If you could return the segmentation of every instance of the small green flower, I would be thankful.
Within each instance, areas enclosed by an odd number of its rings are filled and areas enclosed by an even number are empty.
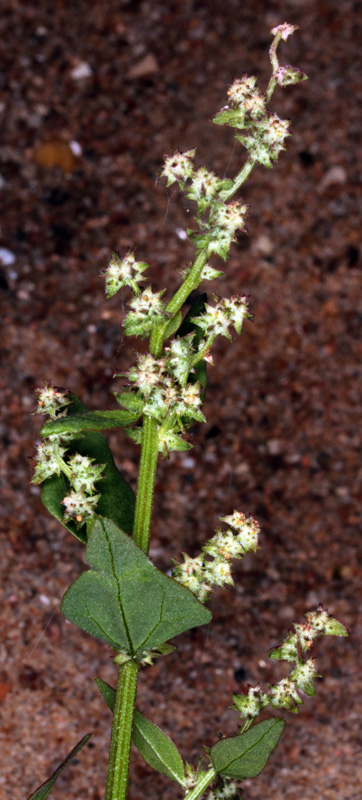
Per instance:
[[[237,333],[240,335],[244,319],[250,319],[251,317],[248,311],[248,302],[246,296],[234,296],[230,298],[225,298],[221,301],[222,305],[226,310],[231,321]]]
[[[194,333],[191,333],[184,337],[178,337],[172,340],[168,349],[168,367],[173,376],[177,379],[181,386],[187,378],[190,372],[192,359],[194,355],[193,345]]]
[[[261,117],[265,114],[266,110],[265,105],[265,100],[263,96],[257,92],[255,92],[248,97],[247,96],[243,102],[242,107],[245,113],[250,116],[251,119],[257,119]]]
[[[71,470],[71,474],[70,481],[75,492],[84,492],[89,495],[93,495],[96,490],[94,483],[104,477],[100,474],[105,467],[105,464],[99,465],[94,463],[94,459],[89,457],[76,454],[69,459],[68,464]]]
[[[226,777],[222,779],[222,783],[208,793],[206,800],[237,800],[238,797],[242,797],[237,794],[237,782]]]
[[[307,75],[297,68],[291,65],[279,66],[278,69],[274,72],[273,77],[277,82],[280,86],[284,86],[297,83],[303,81],[307,79]]]
[[[256,77],[245,74],[239,79],[236,79],[230,87],[228,93],[229,101],[233,104],[238,106],[242,105],[246,97],[254,94],[256,85]]]
[[[138,283],[144,280],[142,273],[150,266],[144,262],[136,262],[133,252],[129,251],[123,260],[118,253],[113,253],[110,261],[108,267],[103,274],[105,276],[106,294],[107,298],[112,297],[118,290],[124,286],[130,286],[135,294],[139,294],[140,290]]]
[[[231,708],[240,712],[240,718],[253,719],[265,708],[269,705],[270,700],[268,694],[263,693],[259,685],[253,687],[249,687],[247,694],[233,694],[232,696],[235,705]]]
[[[237,538],[238,542],[245,551],[253,550],[255,553],[258,548],[259,544],[260,527],[256,520],[254,520],[251,516],[247,517],[241,512],[234,511],[233,514],[220,519],[233,527],[237,532]]]
[[[161,423],[164,419],[168,412],[169,406],[165,397],[165,392],[164,387],[158,386],[148,396],[143,409],[144,413],[149,416],[153,417]]]
[[[100,495],[86,496],[84,492],[80,491],[71,491],[61,502],[65,507],[65,511],[63,517],[63,521],[75,520],[78,524],[82,524],[85,520],[93,518],[96,512],[96,508]]]
[[[315,659],[310,659],[305,662],[298,663],[290,676],[290,680],[300,689],[309,696],[315,696],[314,679],[322,676],[317,673],[315,666]]]
[[[209,265],[207,263],[203,268],[200,276],[202,280],[212,280],[216,279],[224,274],[222,271],[216,270]]]
[[[142,293],[132,299],[129,303],[132,310],[129,312],[124,321],[123,326],[126,335],[138,335],[144,338],[150,334],[155,323],[160,322],[164,319],[164,305],[161,299],[164,290],[155,294],[149,286]]]
[[[64,460],[64,456],[66,452],[66,448],[62,446],[61,440],[57,436],[57,441],[49,441],[47,440],[43,442],[38,446],[35,458],[36,463],[34,476],[31,482],[35,484],[41,483],[53,475],[60,475],[63,470]]]
[[[172,156],[165,159],[165,165],[161,173],[161,174],[167,178],[167,187],[177,181],[182,189],[184,188],[184,184],[188,178],[193,177],[194,169],[192,159],[194,158],[196,150],[194,149],[183,153],[177,152]]]
[[[193,384],[187,384],[186,387],[182,388],[178,396],[178,398],[173,407],[174,411],[179,415],[202,422],[205,422],[206,420],[203,414],[200,410],[200,406],[202,405],[201,392],[201,387],[199,383],[195,383]]]
[[[285,678],[276,684],[270,687],[271,706],[278,708],[282,708],[297,713],[298,709],[298,705],[302,704],[302,700],[299,695],[292,680],[289,678]]]
[[[66,415],[67,411],[67,407],[71,402],[70,398],[67,396],[68,390],[61,389],[47,384],[43,389],[35,389],[35,391],[38,396],[38,407],[34,413],[49,415],[52,420]]]
[[[137,366],[131,368],[126,375],[130,381],[136,384],[145,398],[149,397],[155,387],[163,382],[163,378],[165,373],[166,364],[165,360],[157,360],[150,353],[137,355]]]
[[[321,605],[316,611],[308,613],[307,615],[308,624],[314,632],[324,635],[329,635],[348,636],[349,634],[347,629],[344,625],[334,618],[328,615],[327,611],[324,610]]]
[[[248,210],[248,206],[237,201],[232,203],[222,203],[215,205],[212,212],[211,219],[212,224],[215,224],[224,228],[234,237],[236,230],[246,230],[245,225],[245,218]]]
[[[280,36],[285,42],[289,36],[297,30],[299,26],[292,25],[287,23],[283,23],[271,29],[271,33],[275,36]]]
[[[285,660],[290,662],[294,662],[298,660],[302,651],[299,643],[298,636],[296,633],[289,632],[286,639],[280,647],[274,648],[269,652],[269,657],[274,660]]]
[[[229,530],[225,532],[218,529],[215,534],[207,544],[203,546],[202,551],[216,558],[221,555],[225,558],[237,558],[242,556],[245,552],[237,537]]]
[[[211,561],[205,561],[204,575],[207,582],[215,586],[221,587],[226,584],[233,585],[233,580],[231,576],[231,565],[224,556],[220,556]]]
[[[231,336],[229,332],[229,328],[231,323],[227,310],[219,300],[214,307],[205,303],[205,312],[200,316],[191,320],[205,332],[206,336],[213,340],[218,335],[222,335],[226,337],[231,341]]]
[[[210,205],[215,197],[222,182],[214,173],[208,171],[205,167],[201,167],[193,174],[191,184],[187,191],[186,196],[196,202],[198,206],[198,213],[203,214],[208,206]]]

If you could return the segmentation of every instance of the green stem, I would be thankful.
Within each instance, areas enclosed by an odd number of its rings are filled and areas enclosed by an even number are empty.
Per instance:
[[[113,720],[107,780],[105,800],[125,800],[127,791],[133,718],[135,704],[138,672],[138,662],[130,661],[121,667],[117,689]],[[143,425],[143,433],[133,535],[136,544],[146,553],[148,552],[152,508],[158,453],[158,426],[156,420],[145,415]]]
[[[153,499],[158,455],[158,425],[156,420],[145,415],[143,423],[142,443],[138,482],[134,524],[133,535],[135,543],[145,552],[148,552]]]
[[[127,791],[132,730],[138,671],[138,663],[129,660],[120,670],[114,710],[106,789],[105,800],[125,800]]]
[[[225,202],[229,200],[236,192],[246,180],[251,172],[256,162],[250,155],[242,168],[233,181],[232,187],[228,190],[221,191],[219,195],[220,199]]]
[[[165,309],[168,314],[174,316],[179,312],[190,293],[199,285],[201,272],[207,261],[208,255],[207,250],[202,250],[197,255],[190,272],[179,288],[169,302]],[[161,356],[163,342],[165,335],[165,331],[170,321],[168,318],[167,322],[159,326],[155,327],[152,333],[150,344],[150,352],[157,358]]]
[[[278,69],[279,65],[277,54],[277,48],[281,39],[281,33],[278,33],[275,37],[270,47],[269,53],[270,59],[272,66],[272,73],[265,95],[267,104],[270,100],[274,90],[277,84],[277,82],[274,76]]]
[[[186,793],[184,800],[198,800],[201,796],[205,790],[212,782],[216,778],[217,774],[212,766],[203,776],[202,776],[193,789]]]

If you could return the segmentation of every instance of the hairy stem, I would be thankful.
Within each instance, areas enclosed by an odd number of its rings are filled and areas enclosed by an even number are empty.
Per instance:
[[[127,791],[132,730],[138,671],[138,665],[133,661],[128,661],[120,670],[114,710],[106,789],[105,800],[125,800]]]
[[[142,443],[137,492],[133,535],[135,543],[145,552],[148,552],[153,501],[158,453],[158,425],[156,420],[145,415],[143,423]]]
[[[232,187],[228,190],[221,191],[219,195],[220,199],[225,202],[231,198],[247,179],[252,170],[256,163],[254,159],[250,156],[249,156],[243,167],[234,179]]]
[[[190,272],[179,288],[171,299],[166,307],[166,312],[174,317],[179,312],[190,293],[200,284],[200,276],[203,268],[207,262],[208,254],[206,250],[202,250],[197,255]],[[160,326],[155,327],[152,334],[150,344],[150,352],[157,358],[161,357],[162,347],[166,329],[170,320]]]

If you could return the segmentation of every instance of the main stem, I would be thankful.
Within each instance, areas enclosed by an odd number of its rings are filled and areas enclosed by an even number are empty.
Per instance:
[[[133,717],[138,675],[138,664],[132,660],[121,667],[119,677],[114,710],[106,789],[105,800],[125,800],[127,791],[129,768],[129,759],[133,721]]]
[[[158,453],[158,428],[157,421],[153,418],[145,415],[143,424],[142,437],[142,443],[135,513],[133,533],[133,537],[135,542],[144,552],[148,552],[154,490]]]
[[[105,800],[125,800],[127,792],[131,742],[138,673],[138,662],[131,660],[121,667],[116,694],[111,740]],[[145,415],[144,419],[142,444],[133,535],[136,544],[147,553],[148,551],[151,517],[158,452],[157,421]]]

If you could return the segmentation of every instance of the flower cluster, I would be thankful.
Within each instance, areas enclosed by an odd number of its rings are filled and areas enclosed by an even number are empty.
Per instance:
[[[281,646],[270,651],[269,658],[280,659],[295,663],[290,675],[284,678],[274,685],[269,685],[269,692],[263,692],[259,685],[249,688],[246,694],[233,695],[234,704],[233,708],[241,713],[239,717],[246,720],[243,730],[248,727],[260,713],[264,709],[268,706],[284,709],[296,713],[302,700],[298,692],[300,690],[310,697],[315,695],[314,680],[320,676],[316,670],[314,658],[305,659],[304,655],[318,636],[329,635],[348,636],[348,631],[341,623],[329,615],[324,609],[320,606],[317,610],[307,614],[307,624],[294,624],[294,633],[290,632]]]
[[[67,415],[67,407],[70,403],[67,390],[61,389],[47,384],[41,389],[35,389],[35,391],[38,396],[38,407],[34,413],[37,413],[49,416],[51,420],[54,420],[58,417]]]
[[[236,800],[239,796],[237,793],[237,785],[236,781],[224,776],[218,786],[209,792],[207,796],[207,800]]]
[[[162,321],[165,316],[163,303],[161,297],[164,292],[164,290],[155,294],[150,287],[147,287],[142,293],[132,299],[129,303],[131,310],[126,317],[124,321],[123,326],[126,335],[139,335],[143,338],[150,335],[154,324]]]
[[[213,120],[216,124],[227,125],[239,129],[246,130],[246,135],[235,134],[235,138],[248,150],[250,161],[260,163],[269,168],[277,159],[280,152],[285,149],[284,144],[285,138],[290,135],[288,131],[289,122],[278,118],[276,114],[269,113],[266,107],[275,85],[286,86],[306,79],[306,75],[300,70],[290,65],[281,66],[278,61],[277,54],[277,48],[281,39],[286,40],[296,27],[286,23],[273,29],[274,39],[270,49],[270,56],[273,72],[266,94],[261,94],[258,90],[256,84],[256,78],[243,75],[241,79],[235,80],[228,92],[229,104],[218,113]]]
[[[140,290],[138,283],[144,280],[143,273],[149,266],[146,262],[138,262],[135,260],[134,253],[129,251],[123,260],[117,253],[113,253],[107,269],[104,272],[105,279],[106,293],[107,298],[112,297],[118,290],[124,286],[129,286],[135,295],[139,294]]]
[[[194,421],[203,422],[205,418],[201,410],[204,384],[200,370],[201,362],[205,360],[213,363],[209,352],[216,335],[222,334],[231,338],[229,329],[232,325],[239,334],[245,317],[249,317],[246,297],[235,297],[222,299],[215,297],[216,301],[215,307],[202,303],[205,313],[194,318],[190,315],[191,332],[182,337],[175,337],[164,351],[164,357],[157,359],[150,353],[138,355],[136,364],[125,375],[133,386],[131,390],[115,394],[117,401],[128,410],[154,418],[158,424],[159,449],[165,456],[172,450],[186,450],[192,446],[182,438],[182,434]],[[145,295],[160,304],[159,296],[148,290],[131,301],[135,309]],[[141,443],[142,433],[140,428],[130,428],[126,431],[136,442]],[[215,277],[213,269],[207,265],[203,268],[208,276]]]
[[[170,358],[156,360],[151,354],[137,355],[137,366],[131,368],[126,376],[135,386],[136,391],[116,394],[117,401],[129,409],[139,410],[148,416],[158,421],[159,450],[166,456],[170,450],[185,450],[190,448],[189,444],[180,438],[179,433],[195,421],[204,422],[205,418],[201,410],[202,401],[201,386],[197,381],[187,383],[186,380],[191,368],[191,353],[188,349],[192,334],[183,345],[183,339],[174,340],[170,349]],[[141,442],[140,429],[128,429],[128,434],[137,442]],[[183,356],[182,365],[177,362],[177,349]]]
[[[244,296],[236,296],[229,298],[218,298],[214,296],[216,301],[215,306],[205,305],[205,312],[201,316],[194,318],[193,322],[199,326],[205,332],[207,345],[208,350],[217,335],[222,335],[231,340],[229,329],[232,325],[237,333],[241,333],[242,324],[244,319],[250,319],[250,315],[248,311],[247,298]],[[205,349],[205,345],[201,346]]]
[[[39,484],[54,476],[64,475],[69,485],[69,491],[61,502],[65,507],[63,522],[74,520],[79,526],[87,519],[92,518],[96,512],[96,507],[100,497],[96,492],[95,483],[103,478],[102,471],[106,465],[94,464],[94,459],[77,453],[68,456],[69,443],[73,437],[72,433],[52,434],[38,446],[35,458],[35,470],[32,484]],[[61,391],[47,385],[45,388],[36,390],[39,397],[39,404],[38,413],[48,414],[52,420],[64,416],[63,408],[71,402],[65,391]]]
[[[272,28],[271,32],[275,37],[283,39],[285,41],[287,41],[288,37],[293,34],[297,29],[298,31],[298,26],[292,25],[288,23],[284,23]]]
[[[197,222],[201,232],[196,232],[190,229],[188,230],[188,234],[198,250],[206,250],[208,257],[213,253],[220,256],[224,261],[227,258],[231,244],[235,239],[236,231],[239,230],[246,232],[245,219],[247,212],[247,206],[240,202],[236,202],[228,204],[219,200],[213,204],[210,212],[209,219],[205,220],[198,217]]]
[[[172,577],[193,592],[201,602],[206,602],[214,586],[221,587],[227,584],[233,585],[233,580],[231,576],[231,560],[235,558],[241,558],[250,550],[256,551],[260,532],[258,523],[251,517],[247,518],[240,512],[234,511],[232,515],[220,519],[230,525],[236,532],[217,530],[211,540],[202,549],[202,553],[193,559],[184,553],[184,564],[176,563],[172,573]]]
[[[172,185],[176,180],[179,184],[182,190],[186,181],[193,176],[194,170],[193,160],[195,155],[196,150],[192,148],[192,150],[182,153],[177,152],[171,156],[166,158],[164,167],[161,173],[161,175],[167,178],[167,186]]]
[[[64,470],[65,463],[64,458],[67,448],[63,446],[62,441],[59,436],[53,436],[44,441],[38,446],[34,461],[35,461],[35,469],[34,476],[32,480],[32,484],[39,484],[54,475],[59,476]]]
[[[127,409],[153,418],[158,421],[159,450],[166,456],[170,450],[186,450],[191,446],[180,437],[186,428],[195,421],[206,421],[201,409],[203,398],[203,389],[197,372],[199,363],[205,360],[212,361],[209,351],[216,336],[220,334],[232,338],[228,330],[232,325],[239,334],[244,319],[249,317],[246,297],[236,297],[229,298],[216,298],[216,306],[204,305],[205,313],[189,321],[197,328],[183,337],[177,337],[172,340],[163,358],[157,359],[149,353],[137,355],[137,364],[124,374],[133,386],[132,390],[116,394],[117,401]],[[140,428],[130,428],[126,431],[139,444],[142,436]],[[131,301],[133,306],[142,299],[143,294]],[[159,298],[159,295],[153,295],[151,290],[146,290],[150,296]]]
[[[194,200],[197,204],[198,210],[198,214],[202,215],[211,204],[217,196],[219,191],[222,189],[230,188],[232,185],[232,181],[218,178],[215,174],[209,171],[205,167],[201,167],[193,173],[191,179],[191,183],[186,194],[189,199]]]
[[[252,135],[247,136],[236,134],[235,137],[248,151],[252,160],[260,163],[269,168],[272,167],[272,162],[277,160],[279,153],[285,149],[284,142],[285,138],[291,134],[288,131],[289,121],[280,119],[276,114],[269,114],[254,124]]]
[[[95,515],[98,502],[100,498],[99,494],[91,496],[88,496],[84,490],[82,491],[72,491],[61,501],[65,508],[63,519],[65,523],[72,520],[81,525],[85,520],[90,519]]]
[[[241,111],[250,115],[251,119],[255,119],[261,116],[265,111],[265,99],[259,92],[256,87],[256,78],[253,76],[243,75],[241,79],[235,80],[228,91],[229,102],[234,107],[238,107]]]

